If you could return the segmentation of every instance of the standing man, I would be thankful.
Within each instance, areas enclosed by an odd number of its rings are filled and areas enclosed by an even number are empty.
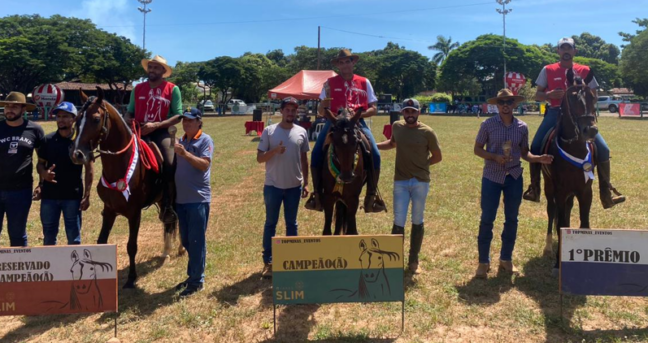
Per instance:
[[[182,110],[181,92],[178,86],[165,80],[172,74],[172,70],[163,57],[157,55],[152,59],[143,59],[141,63],[148,74],[148,80],[138,84],[132,92],[125,119],[130,126],[130,121],[134,119],[141,127],[142,138],[147,141],[154,141],[164,158],[162,172],[164,181],[162,207],[159,218],[165,223],[174,223],[177,219],[177,215],[173,209],[173,205],[175,201],[175,188],[174,180],[175,168],[173,143],[168,132],[168,127],[179,123]]]
[[[90,195],[93,179],[93,162],[89,163],[85,169],[85,192],[81,177],[83,166],[74,164],[70,158],[70,150],[74,143],[72,139],[73,133],[72,127],[77,115],[77,110],[72,103],[62,102],[51,112],[56,115],[57,131],[46,135],[38,152],[39,159],[37,169],[41,181],[34,191],[34,200],[42,199],[40,211],[41,220],[43,227],[44,245],[56,245],[59,228],[60,215],[62,211],[64,221],[68,245],[77,245],[81,243],[82,211],[86,211],[90,204]]]
[[[497,105],[499,114],[484,121],[481,125],[474,147],[474,153],[485,160],[482,179],[481,202],[482,211],[478,239],[479,264],[476,273],[476,278],[486,278],[490,267],[490,247],[493,235],[493,223],[496,218],[497,211],[500,201],[500,194],[504,195],[504,211],[505,217],[504,228],[501,236],[502,240],[499,269],[509,273],[517,273],[517,268],[513,265],[512,258],[517,232],[519,207],[521,203],[523,186],[521,159],[534,163],[551,164],[554,156],[548,155],[537,156],[529,153],[528,142],[528,128],[526,123],[514,117],[513,112],[519,102],[525,99],[521,96],[516,96],[508,89],[501,89],[495,98],[488,99],[487,103]]]
[[[206,242],[205,235],[208,224],[211,198],[210,177],[210,169],[213,151],[213,142],[211,137],[202,131],[202,113],[194,108],[188,108],[182,117],[182,125],[185,133],[181,140],[175,144],[175,152],[177,156],[177,169],[175,175],[175,183],[177,187],[176,209],[178,216],[181,241],[188,253],[187,279],[176,287],[178,291],[184,288],[179,297],[187,297],[203,289],[204,285],[204,275],[206,256]]]
[[[45,133],[41,126],[36,123],[23,118],[23,114],[27,111],[33,111],[37,106],[27,103],[25,95],[18,92],[10,92],[4,101],[0,101],[0,106],[4,106],[5,121],[0,121],[0,234],[2,229],[5,213],[7,217],[9,240],[11,246],[28,246],[26,226],[28,216],[32,201],[33,175],[33,163],[32,158],[34,150],[39,148]]]
[[[363,112],[359,121],[361,128],[369,143],[370,147],[365,147],[368,163],[374,162],[366,166],[368,173],[367,191],[364,203],[365,212],[379,212],[386,211],[384,201],[377,195],[377,187],[380,174],[380,154],[371,131],[366,124],[363,118],[371,117],[377,113],[376,104],[378,100],[369,80],[353,73],[354,65],[359,61],[359,56],[351,54],[349,50],[341,49],[336,58],[332,59],[331,63],[338,68],[339,74],[327,80],[324,85],[320,97],[321,101],[318,108],[318,114],[324,117],[325,110],[329,109],[336,115],[342,108],[349,108],[353,114],[358,109],[362,108]],[[311,167],[313,182],[313,194],[307,202],[305,207],[312,210],[323,211],[320,198],[323,191],[321,184],[321,169],[325,158],[323,150],[326,139],[331,123],[327,121],[317,140],[312,153]]]
[[[297,99],[289,97],[282,100],[280,109],[282,116],[282,122],[266,127],[263,132],[258,146],[257,163],[266,163],[265,183],[263,192],[266,210],[266,217],[263,236],[263,258],[264,266],[262,274],[262,278],[272,278],[272,253],[271,239],[275,234],[281,206],[283,202],[286,231],[286,236],[297,236],[298,232],[297,216],[300,198],[308,197],[308,160],[307,153],[310,149],[306,129],[294,124],[297,113],[298,104]]]
[[[412,227],[410,238],[409,269],[412,273],[417,273],[419,264],[418,256],[421,248],[424,234],[424,213],[426,200],[430,185],[430,166],[441,162],[442,155],[435,132],[428,126],[418,121],[420,104],[416,99],[406,99],[403,103],[401,111],[404,119],[393,123],[392,135],[390,139],[377,145],[380,150],[388,150],[396,147],[396,157],[393,194],[394,200],[394,222],[391,234],[404,234],[404,227],[406,222],[409,203],[412,203],[411,219]]]
[[[567,72],[571,69],[575,78],[580,77],[585,80],[590,71],[590,67],[572,62],[577,52],[573,38],[562,38],[558,43],[557,52],[561,59],[556,63],[545,66],[540,73],[536,81],[537,88],[536,101],[542,102],[549,101],[550,105],[532,141],[531,152],[537,155],[541,153],[542,147],[542,142],[549,131],[557,124],[561,111],[561,105],[565,92],[571,85],[567,84]],[[597,167],[599,178],[600,199],[605,210],[617,204],[625,201],[625,196],[621,195],[612,185],[610,181],[610,149],[600,133],[595,136],[596,154],[598,163]],[[530,165],[531,182],[528,189],[524,194],[523,199],[536,202],[540,202],[540,187],[541,169],[540,165],[535,163]],[[599,86],[594,77],[587,87],[595,89]],[[617,195],[612,197],[611,190]]]

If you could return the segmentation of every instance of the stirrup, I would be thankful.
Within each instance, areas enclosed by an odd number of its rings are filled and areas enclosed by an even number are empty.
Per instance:
[[[534,202],[540,202],[540,193],[536,191],[536,188],[532,186],[531,185],[523,195],[523,199],[526,200]]]
[[[387,210],[383,200],[381,199],[376,195],[366,195],[364,203],[364,207],[365,213],[370,213],[387,212]]]
[[[323,211],[323,207],[321,205],[321,201],[318,207],[318,203],[317,198],[315,193],[313,193],[307,201],[306,200],[305,207],[306,209],[311,210],[322,212]]]

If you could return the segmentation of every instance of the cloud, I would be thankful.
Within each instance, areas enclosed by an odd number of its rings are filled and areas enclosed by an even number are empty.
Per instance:
[[[73,16],[81,18],[85,18],[89,19],[99,27],[109,32],[112,32],[130,39],[133,43],[136,37],[135,32],[135,23],[129,18],[128,11],[132,12],[136,10],[133,2],[129,5],[126,0],[83,0],[81,6],[80,10],[73,12]]]

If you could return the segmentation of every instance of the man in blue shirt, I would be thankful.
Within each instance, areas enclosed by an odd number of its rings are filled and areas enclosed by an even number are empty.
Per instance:
[[[205,234],[208,223],[211,197],[210,178],[210,169],[213,150],[213,142],[210,136],[202,132],[202,113],[194,108],[187,108],[182,117],[182,124],[185,135],[175,144],[176,164],[175,181],[177,190],[176,203],[176,211],[178,216],[181,241],[188,253],[189,258],[187,272],[189,278],[177,285],[176,290],[184,290],[180,293],[180,297],[187,297],[203,289],[206,254],[206,245]]]

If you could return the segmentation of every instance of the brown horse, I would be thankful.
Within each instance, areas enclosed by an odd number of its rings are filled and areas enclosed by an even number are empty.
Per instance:
[[[144,167],[141,154],[136,154],[140,142],[115,108],[105,100],[103,90],[98,87],[98,97],[89,98],[81,91],[81,98],[85,103],[79,114],[75,125],[76,135],[73,148],[70,153],[73,162],[77,164],[86,164],[95,159],[95,150],[100,154],[102,165],[102,179],[97,186],[97,192],[104,204],[102,213],[103,221],[97,244],[106,244],[117,215],[122,215],[128,219],[129,227],[129,237],[127,247],[130,263],[128,278],[124,288],[133,288],[137,279],[135,257],[138,249],[137,242],[142,210],[154,204],[159,204],[162,196],[162,175]],[[172,247],[172,241],[176,234],[177,222],[164,226],[164,257],[169,258]],[[157,165],[162,166],[161,159]],[[180,247],[179,254],[183,251]]]
[[[597,97],[594,90],[587,86],[594,76],[592,71],[583,82],[579,77],[574,85],[573,73],[568,72],[567,77],[569,84],[573,84],[565,93],[561,106],[562,111],[555,130],[549,137],[552,137],[547,144],[547,154],[555,156],[552,165],[541,165],[545,181],[545,194],[547,201],[548,224],[545,251],[545,257],[552,254],[552,228],[556,228],[560,245],[560,228],[570,227],[570,218],[575,196],[578,200],[580,216],[580,228],[590,228],[589,216],[592,199],[592,182],[594,175],[594,154],[592,141],[598,133],[595,114]],[[558,259],[554,268],[559,267]],[[556,257],[559,259],[559,250]]]
[[[335,235],[344,234],[350,234],[357,235],[356,215],[359,205],[359,198],[367,177],[362,145],[363,136],[357,125],[363,109],[358,109],[353,116],[349,110],[344,110],[336,116],[328,108],[324,114],[332,123],[324,150],[325,156],[325,162],[322,166],[322,181],[323,187],[322,202],[325,214],[325,220],[323,235],[331,235],[332,218],[335,211]]]

